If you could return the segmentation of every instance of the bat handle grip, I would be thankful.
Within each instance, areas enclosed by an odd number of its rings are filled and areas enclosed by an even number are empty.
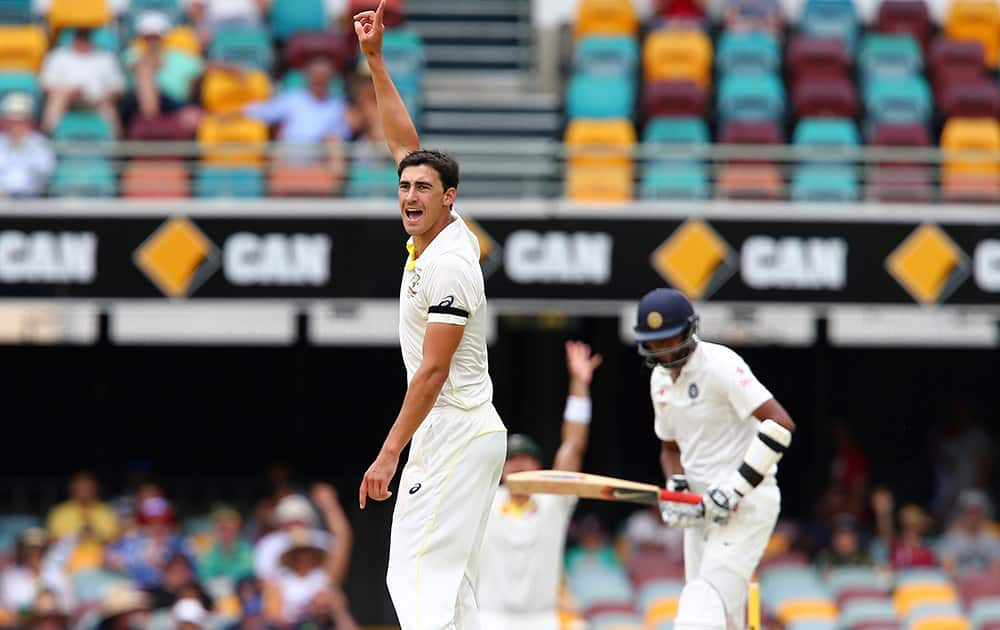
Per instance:
[[[660,492],[660,500],[680,503],[693,504],[700,504],[702,499],[701,495],[695,493],[674,491],[663,489]]]

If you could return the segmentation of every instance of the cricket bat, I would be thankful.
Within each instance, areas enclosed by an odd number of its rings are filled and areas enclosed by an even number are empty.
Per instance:
[[[513,473],[506,477],[506,484],[512,494],[544,494],[573,495],[581,498],[634,503],[649,505],[659,505],[661,501],[668,501],[691,504],[701,504],[701,496],[695,493],[670,491],[653,485],[598,475],[555,470],[539,470]]]

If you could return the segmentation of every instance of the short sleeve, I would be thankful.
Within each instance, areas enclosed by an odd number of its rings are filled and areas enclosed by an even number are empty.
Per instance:
[[[725,362],[717,376],[721,379],[724,390],[731,405],[740,419],[750,417],[755,410],[773,397],[769,390],[760,383],[742,358],[732,352],[731,360]]]
[[[444,323],[464,326],[481,303],[482,287],[481,273],[478,268],[458,256],[444,255],[434,262],[424,291],[428,306],[427,323]]]
[[[652,402],[654,413],[654,431],[658,438],[664,441],[676,441],[676,435],[673,426],[663,408],[658,402],[660,391],[666,385],[659,380],[656,368],[654,369],[651,376],[650,385],[650,397]]]

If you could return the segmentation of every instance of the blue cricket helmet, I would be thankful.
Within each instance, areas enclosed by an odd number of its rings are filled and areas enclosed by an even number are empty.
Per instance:
[[[652,367],[658,364],[667,367],[676,367],[684,363],[697,342],[698,317],[692,304],[684,294],[674,289],[660,288],[649,292],[640,300],[637,312],[637,319],[634,331],[640,354],[647,359],[647,363]],[[678,344],[666,349],[655,351],[646,346],[648,342],[671,338],[682,336]]]

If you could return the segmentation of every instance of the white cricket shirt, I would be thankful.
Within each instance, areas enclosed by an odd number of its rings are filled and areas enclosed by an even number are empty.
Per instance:
[[[757,433],[760,422],[751,413],[761,405],[772,398],[772,394],[758,381],[742,358],[729,348],[718,344],[700,341],[674,383],[669,369],[657,366],[651,374],[651,396],[655,414],[654,431],[661,440],[677,442],[681,453],[681,463],[694,491],[701,492],[714,483],[721,483],[740,466],[751,442]],[[777,469],[776,465],[768,474],[773,477]]]
[[[427,323],[441,323],[465,326],[460,343],[453,356],[448,378],[435,405],[471,409],[491,401],[493,389],[488,370],[487,345],[487,308],[478,239],[457,213],[452,212],[454,220],[438,234],[415,261],[412,257],[412,236],[407,245],[410,254],[405,265],[401,284],[399,333],[401,349],[409,383],[423,360],[422,350]]]
[[[514,613],[530,613],[556,611],[558,602],[558,593],[563,564],[565,537],[578,498],[571,496],[547,495],[532,495],[533,510],[513,510],[505,508],[510,500],[510,493],[504,485],[496,492],[484,538],[480,563],[477,596],[481,610]]]

